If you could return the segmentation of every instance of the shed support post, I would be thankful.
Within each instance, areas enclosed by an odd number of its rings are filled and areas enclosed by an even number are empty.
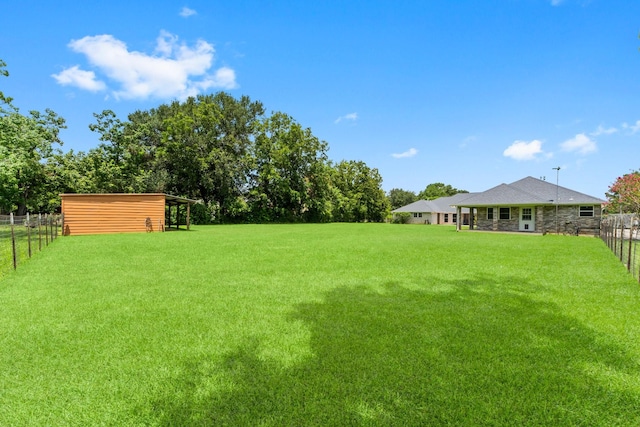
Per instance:
[[[190,203],[187,203],[187,209],[186,224],[187,230],[190,230]]]
[[[462,220],[462,211],[461,207],[457,206],[456,207],[456,213],[457,211],[456,218],[456,230],[459,231],[461,230]]]

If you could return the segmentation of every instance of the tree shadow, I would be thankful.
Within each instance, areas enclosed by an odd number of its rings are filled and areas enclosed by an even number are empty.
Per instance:
[[[238,349],[226,355],[223,361],[203,358],[185,363],[180,373],[155,399],[152,410],[160,425],[270,425],[274,426],[359,425],[639,425],[640,396],[636,393],[639,363],[614,343],[561,312],[554,304],[536,301],[518,290],[521,286],[508,287],[480,279],[449,283],[448,291],[438,292],[410,289],[391,283],[374,290],[368,287],[338,288],[327,293],[323,301],[298,305],[291,317],[292,321],[302,322],[310,331],[310,356],[291,367],[263,356],[264,341],[257,337],[250,338]]]

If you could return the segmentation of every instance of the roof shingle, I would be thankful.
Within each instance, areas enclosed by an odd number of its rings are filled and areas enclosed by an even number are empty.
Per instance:
[[[575,191],[552,183],[534,178],[530,176],[509,184],[501,184],[484,192],[474,194],[461,200],[457,200],[457,206],[471,207],[486,206],[513,205],[555,205],[557,200],[557,204],[562,205],[592,205],[601,204],[605,202],[604,200]]]

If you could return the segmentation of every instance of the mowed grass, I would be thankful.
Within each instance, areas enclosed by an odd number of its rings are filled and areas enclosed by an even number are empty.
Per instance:
[[[21,225],[16,225],[12,236],[11,226],[4,224],[0,224],[0,279],[14,270],[13,256],[14,254],[14,247],[12,240],[15,242],[15,248],[16,264],[21,265],[29,260],[29,245],[31,245],[31,255],[34,256],[40,251],[45,249],[53,240],[53,233],[48,229],[43,228],[45,227],[29,229]]]
[[[603,243],[595,238],[456,232],[450,227],[378,224],[329,224],[321,225],[253,225],[194,227],[190,232],[68,237],[57,239],[51,247],[0,281],[0,425],[186,425],[311,426],[532,425],[639,426],[640,418],[640,287]]]

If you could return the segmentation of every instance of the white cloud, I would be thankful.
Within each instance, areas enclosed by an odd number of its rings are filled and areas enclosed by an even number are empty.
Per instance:
[[[607,128],[605,128],[601,125],[599,125],[597,129],[589,135],[593,136],[608,135],[619,132],[618,131],[618,129],[613,127]]]
[[[517,140],[507,148],[504,150],[503,155],[517,160],[532,160],[536,159],[538,154],[543,154],[542,146],[542,142],[538,140],[533,140],[529,142]]]
[[[178,37],[164,30],[160,30],[160,34],[156,39],[156,45],[155,52],[164,57],[169,57],[171,54],[178,41]]]
[[[572,152],[576,151],[584,155],[593,152],[597,150],[596,142],[583,133],[575,135],[575,137],[566,141],[561,144],[561,149],[564,151]]]
[[[634,134],[640,131],[640,120],[639,120],[634,124],[630,125],[626,123],[626,122],[622,124],[622,127],[631,131],[631,134]]]
[[[339,123],[344,120],[348,120],[353,121],[357,120],[358,116],[358,115],[355,111],[354,113],[350,113],[340,117],[335,120],[334,123]]]
[[[197,12],[196,11],[185,6],[186,7],[183,7],[179,14],[182,17],[186,18],[197,14]]]
[[[106,89],[105,83],[96,79],[95,73],[91,71],[80,70],[78,65],[65,69],[61,73],[51,75],[58,83],[64,86],[75,86],[79,88],[93,92],[101,91]]]
[[[410,148],[410,149],[402,153],[396,153],[392,154],[392,157],[397,158],[407,158],[414,157],[418,152],[418,150],[414,148]]]
[[[215,75],[210,77],[206,82],[209,87],[235,88],[236,84],[235,82],[236,80],[235,72],[233,69],[226,67],[221,67],[216,71]]]
[[[210,88],[232,89],[236,87],[235,72],[227,67],[222,67],[211,74],[209,71],[213,63],[215,50],[212,45],[203,40],[198,40],[193,48],[179,42],[178,37],[162,30],[156,41],[155,56],[136,51],[129,51],[125,43],[110,35],[87,36],[78,40],[73,40],[68,44],[71,49],[86,56],[90,64],[119,87],[112,92],[116,98],[135,99],[144,99],[149,97],[164,98],[185,98]]]

